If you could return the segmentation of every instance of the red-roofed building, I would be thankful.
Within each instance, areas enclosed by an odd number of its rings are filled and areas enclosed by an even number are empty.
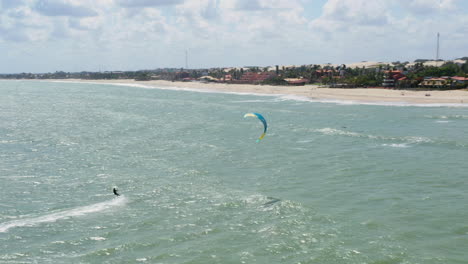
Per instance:
[[[385,75],[382,85],[385,87],[395,87],[396,82],[400,81],[404,81],[408,79],[407,78],[403,73],[402,71],[396,70],[392,70],[388,71],[384,71]]]
[[[317,78],[326,77],[334,76],[332,75],[336,72],[334,70],[328,69],[323,69],[319,70],[315,70],[317,71],[315,73]]]
[[[389,78],[393,78],[391,79],[397,80],[401,78],[406,77],[403,73],[402,71],[396,70],[389,70],[391,71],[386,71],[383,73],[387,74],[388,79]]]
[[[232,81],[232,79],[233,79],[231,74],[227,74],[223,77],[223,81],[227,81],[228,82]]]
[[[246,72],[248,73],[244,73],[240,79],[240,82],[247,83],[260,83],[274,76],[276,74],[269,72],[263,72],[259,73],[251,72]]]
[[[453,77],[450,78],[458,83],[462,83],[463,84],[468,83],[468,78],[464,77],[455,76]]]

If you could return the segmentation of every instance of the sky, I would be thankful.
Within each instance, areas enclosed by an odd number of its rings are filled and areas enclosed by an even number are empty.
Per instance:
[[[189,68],[322,64],[327,63],[350,63],[364,61],[412,61],[416,59],[434,59],[436,55],[437,32],[440,32],[440,58],[447,60],[468,56],[468,0],[462,0],[0,0],[0,73],[30,72],[34,73],[64,71],[68,72],[137,70],[163,68],[186,68],[186,55]]]

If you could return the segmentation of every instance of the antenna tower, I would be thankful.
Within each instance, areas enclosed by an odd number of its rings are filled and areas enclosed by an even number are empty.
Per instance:
[[[436,66],[438,66],[438,63],[440,55],[440,34],[441,33],[437,32],[437,42],[436,59]],[[441,12],[442,0],[439,0],[439,13]]]

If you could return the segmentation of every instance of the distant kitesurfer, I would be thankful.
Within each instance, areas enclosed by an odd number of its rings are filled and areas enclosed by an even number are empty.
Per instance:
[[[116,196],[120,196],[120,194],[118,193],[116,188],[113,188],[113,192]]]

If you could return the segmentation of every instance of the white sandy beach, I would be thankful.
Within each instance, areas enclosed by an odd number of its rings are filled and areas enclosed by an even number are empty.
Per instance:
[[[164,87],[169,88],[173,87],[207,91],[245,93],[290,95],[303,97],[320,100],[332,100],[351,101],[365,103],[375,103],[386,102],[416,104],[468,104],[468,91],[464,90],[438,91],[423,91],[401,90],[378,89],[378,88],[355,89],[323,88],[315,85],[297,86],[282,86],[260,85],[238,84],[211,83],[189,82],[175,82],[159,80],[155,81],[138,81],[126,79],[124,80],[89,80],[66,79],[62,80],[50,80],[52,81],[75,82],[84,82],[99,83],[141,85],[152,87]]]

